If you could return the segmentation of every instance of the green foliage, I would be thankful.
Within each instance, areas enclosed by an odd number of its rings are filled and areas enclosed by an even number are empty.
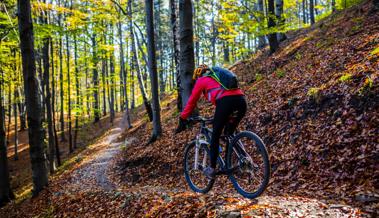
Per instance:
[[[258,81],[256,82],[263,80],[263,75],[258,73],[256,74],[255,75],[255,81]]]
[[[362,0],[336,0],[336,6],[337,10],[340,10],[348,8],[358,4],[362,2]]]
[[[315,98],[315,97],[319,95],[320,89],[321,88],[314,87],[312,88],[310,88],[307,93],[308,96],[311,97]]]
[[[296,60],[300,60],[302,57],[302,56],[300,52],[297,52],[295,56]]]
[[[342,82],[349,82],[351,80],[352,76],[350,73],[347,73],[345,74],[339,78],[339,81]]]
[[[282,69],[278,68],[280,69],[278,69],[275,71],[275,75],[279,78],[283,78],[286,74],[286,72]]]
[[[369,53],[373,56],[375,55],[379,56],[379,46],[377,47]]]
[[[367,77],[364,82],[362,86],[358,91],[358,92],[360,95],[364,95],[365,93],[369,92],[369,91],[373,86],[374,82],[372,78],[371,77]]]

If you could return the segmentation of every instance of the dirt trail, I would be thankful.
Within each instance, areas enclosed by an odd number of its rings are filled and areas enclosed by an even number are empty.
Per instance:
[[[124,126],[122,121],[117,120],[113,128],[112,128],[102,137],[95,142],[91,147],[95,147],[97,149],[94,153],[87,156],[81,155],[77,156],[77,160],[84,159],[80,166],[76,169],[68,176],[67,180],[64,184],[64,192],[74,193],[78,191],[107,191],[105,192],[115,191],[117,188],[115,184],[111,182],[108,176],[109,175],[110,167],[112,161],[117,153],[120,151],[121,147],[130,143],[130,141],[122,141],[119,136],[121,135],[124,130]]]

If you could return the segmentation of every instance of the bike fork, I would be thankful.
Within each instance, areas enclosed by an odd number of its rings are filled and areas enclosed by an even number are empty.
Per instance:
[[[198,170],[198,157],[200,145],[199,141],[199,137],[197,135],[196,139],[195,148],[195,159],[194,166],[194,170]]]

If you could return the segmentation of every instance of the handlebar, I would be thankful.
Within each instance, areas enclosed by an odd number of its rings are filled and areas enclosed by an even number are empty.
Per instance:
[[[205,118],[201,116],[197,116],[193,117],[190,117],[188,120],[188,121],[193,122],[198,122],[206,124],[209,124],[213,122],[213,118]]]

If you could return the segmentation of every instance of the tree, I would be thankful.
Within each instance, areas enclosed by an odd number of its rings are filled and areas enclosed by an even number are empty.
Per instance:
[[[264,18],[264,1],[262,0],[258,0],[257,6],[257,10],[259,13],[257,17],[257,20],[259,24],[259,29],[261,29],[263,28],[262,25]],[[266,44],[266,40],[264,35],[262,35],[258,37],[258,47],[259,49],[263,48]]]
[[[139,48],[140,48],[141,52],[142,50],[137,34],[134,34],[134,30],[132,33],[131,31],[131,40],[133,44],[132,45],[133,60],[134,60],[137,72],[137,77],[142,97],[146,112],[148,115],[150,121],[153,121],[153,114],[150,102],[149,102],[141,73],[140,65],[138,57],[138,53],[136,50],[134,41],[136,41]]]
[[[38,92],[39,84],[36,74],[34,47],[34,37],[31,13],[31,7],[30,0],[18,0],[18,13],[19,23],[20,45],[22,57],[22,63],[24,83],[25,97],[26,101],[27,117],[29,129],[28,130],[30,150],[30,155],[32,168],[33,190],[33,195],[37,195],[44,187],[48,185],[48,176],[43,148],[44,148],[44,131],[42,125],[41,115],[42,107],[40,97]]]
[[[179,58],[179,46],[177,38],[177,25],[176,0],[170,0],[169,5],[170,3],[170,10],[171,14],[170,18],[172,31],[173,45],[173,50],[174,52],[173,57],[174,61],[176,78],[178,95],[177,100],[177,107],[178,111],[182,111],[182,104],[180,83],[180,79]]]
[[[284,29],[284,23],[285,21],[283,17],[283,10],[284,4],[283,0],[275,0],[275,12],[277,20],[277,22],[278,26],[281,31]],[[280,32],[277,34],[278,40],[279,42],[284,40],[286,39],[286,35],[284,33]]]
[[[180,92],[182,100],[182,108],[184,108],[190,96],[192,87],[191,86],[192,80],[192,76],[194,69],[194,54],[193,31],[193,25],[192,8],[192,4],[191,0],[180,0],[179,6],[180,26],[180,63],[179,61],[180,69],[180,77],[181,81],[180,82],[181,88]]]
[[[44,71],[43,75],[44,83],[44,87],[46,95],[45,96],[45,104],[47,117],[48,129],[48,137],[49,151],[48,155],[49,163],[49,167],[50,173],[54,173],[55,169],[55,139],[53,127],[51,100],[50,83],[49,76],[50,64],[49,53],[50,37],[45,37],[43,40],[43,46],[42,50],[43,56],[43,67]],[[46,24],[48,23],[47,18],[44,18],[44,23]]]
[[[152,136],[150,142],[154,141],[162,134],[162,130],[160,116],[160,108],[159,97],[158,82],[157,67],[155,50],[154,23],[153,0],[145,0],[146,23],[148,47],[148,66],[150,74],[151,84],[152,97],[153,119],[153,131]]]
[[[373,4],[374,6],[372,10],[374,12],[379,10],[379,0],[373,0]]]
[[[275,10],[274,4],[274,0],[268,0],[268,28],[272,28],[276,26],[274,18]],[[276,33],[270,33],[268,37],[269,41],[270,49],[270,54],[274,54],[273,53],[278,50],[279,46],[277,38]]]
[[[313,25],[315,22],[314,7],[314,0],[309,0],[309,17],[311,25]]]
[[[92,35],[91,39],[92,41],[92,46],[93,70],[93,79],[94,89],[93,93],[94,101],[94,122],[98,122],[100,119],[100,110],[98,93],[99,87],[98,88],[99,83],[98,78],[98,73],[97,66],[98,62],[97,51],[96,35],[95,31]]]
[[[4,118],[5,118],[3,102],[3,73],[0,67],[1,74],[2,74],[0,82],[0,136],[0,207],[14,198],[14,196],[10,186],[9,174],[8,165],[7,149],[5,137],[5,127]]]

